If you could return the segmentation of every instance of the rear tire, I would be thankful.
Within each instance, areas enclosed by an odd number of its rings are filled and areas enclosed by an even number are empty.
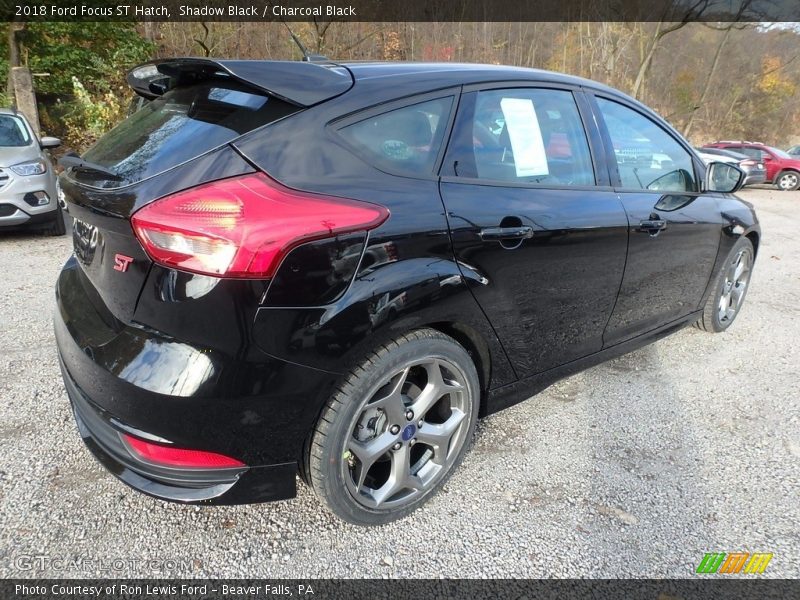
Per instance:
[[[53,236],[61,236],[66,234],[66,225],[64,213],[60,203],[57,203],[57,208],[55,212],[56,213],[53,221],[45,230],[46,235]]]
[[[793,171],[785,171],[780,173],[776,179],[776,187],[782,191],[792,191],[798,189],[800,186],[800,173]]]
[[[732,248],[722,265],[716,277],[714,287],[705,304],[702,317],[695,323],[696,327],[706,332],[717,333],[725,331],[733,322],[739,313],[748,289],[753,265],[754,249],[750,240],[745,237],[741,237]]]
[[[339,518],[357,525],[381,525],[406,516],[427,501],[444,483],[461,462],[471,442],[477,418],[480,393],[479,381],[475,366],[467,351],[449,336],[433,329],[420,329],[397,338],[379,347],[346,375],[323,410],[307,448],[304,475],[318,497]]]

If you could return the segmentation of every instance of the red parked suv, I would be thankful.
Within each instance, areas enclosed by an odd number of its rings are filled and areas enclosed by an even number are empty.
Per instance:
[[[796,190],[800,185],[800,157],[795,157],[784,151],[758,142],[740,141],[720,141],[704,145],[706,147],[721,148],[735,151],[752,157],[763,162],[766,168],[766,182],[775,184],[780,190],[787,191]]]

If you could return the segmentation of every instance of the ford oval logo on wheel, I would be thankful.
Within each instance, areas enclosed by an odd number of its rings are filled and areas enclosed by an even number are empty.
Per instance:
[[[401,436],[403,441],[408,441],[412,439],[415,435],[417,430],[416,426],[413,424],[408,424],[403,430]]]

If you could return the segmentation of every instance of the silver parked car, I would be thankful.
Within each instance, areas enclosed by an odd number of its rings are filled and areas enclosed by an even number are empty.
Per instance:
[[[59,200],[56,174],[45,149],[60,146],[60,140],[53,137],[38,138],[23,115],[11,109],[0,109],[0,228],[40,227],[52,235],[64,235],[66,231],[63,209]]]

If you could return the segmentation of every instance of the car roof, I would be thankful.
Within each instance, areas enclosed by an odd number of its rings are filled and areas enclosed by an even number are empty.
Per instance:
[[[638,100],[617,89],[590,79],[547,70],[514,66],[476,63],[426,62],[341,61],[330,64],[346,68],[352,75],[356,87],[359,83],[372,84],[373,92],[380,88],[395,90],[404,90],[410,93],[420,93],[429,90],[486,83],[523,82],[552,84],[587,88],[626,101],[668,125],[664,119],[649,107]]]
[[[745,141],[735,140],[722,140],[711,143],[717,145],[726,145],[747,146],[764,147],[768,146],[762,142]]]
[[[742,159],[749,159],[750,157],[744,154],[738,153],[728,149],[723,148],[709,147],[697,147],[696,149],[700,152],[722,156],[726,156],[731,158]]]
[[[443,86],[509,80],[520,80],[541,81],[588,87],[609,92],[624,97],[622,92],[595,81],[575,76],[539,69],[501,65],[470,63],[432,62],[412,62],[346,61],[337,63],[350,71],[356,81],[379,78],[412,79],[418,75],[435,73],[440,78]]]
[[[333,64],[346,68],[351,74],[356,86],[360,83],[371,84],[373,90],[384,88],[395,90],[404,90],[410,93],[422,93],[426,88],[430,90],[487,83],[524,82],[552,84],[587,88],[628,102],[646,113],[663,121],[663,119],[648,106],[619,90],[593,80],[557,72],[540,69],[503,65],[473,63],[431,62],[341,61]]]
[[[140,95],[151,98],[163,93],[152,88],[153,77],[170,77],[195,81],[202,77],[220,73],[259,88],[299,106],[311,106],[344,94],[359,81],[372,88],[369,93],[375,93],[380,88],[412,94],[465,85],[498,82],[526,82],[549,83],[588,88],[625,100],[651,115],[663,120],[649,107],[619,90],[592,80],[556,72],[517,66],[444,62],[311,61],[233,60],[206,58],[167,58],[148,62],[134,68],[128,73],[127,82]]]

